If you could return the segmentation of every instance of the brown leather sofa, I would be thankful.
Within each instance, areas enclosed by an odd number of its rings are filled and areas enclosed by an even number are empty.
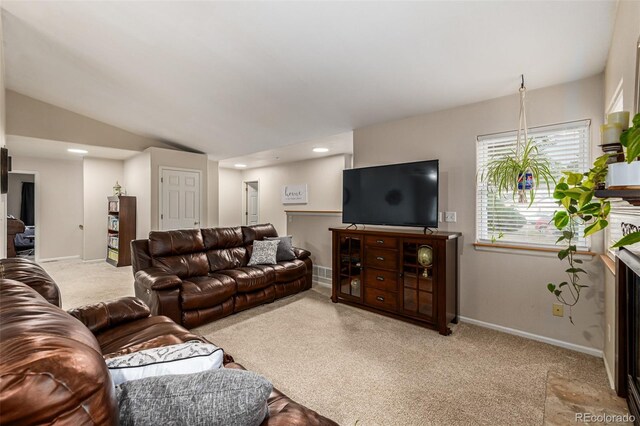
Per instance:
[[[278,236],[272,224],[263,225],[169,231],[151,231],[148,239],[132,241],[132,265],[135,278],[135,294],[149,306],[153,315],[165,315],[189,329],[253,307],[311,288],[312,282],[312,262],[308,251],[294,247],[296,259],[271,265],[247,266],[252,252],[253,241]]]
[[[0,264],[0,333],[2,340],[0,347],[0,425],[66,424],[73,425],[118,425],[118,407],[113,386],[104,358],[146,349],[197,340],[206,341],[203,337],[194,334],[164,316],[150,316],[150,309],[138,298],[130,297],[74,309],[67,313],[60,308],[60,294],[56,283],[36,264],[23,259],[1,259]],[[269,416],[262,425],[335,425],[336,423],[293,401],[274,388],[268,400]],[[229,355],[225,354],[225,368],[241,368]]]

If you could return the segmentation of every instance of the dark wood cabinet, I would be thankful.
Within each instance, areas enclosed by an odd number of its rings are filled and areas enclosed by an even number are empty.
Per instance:
[[[131,265],[131,257],[130,244],[132,240],[136,238],[136,197],[130,196],[113,196],[108,198],[107,249],[107,256],[106,261],[111,264],[118,267]]]
[[[462,234],[453,232],[435,232],[425,234],[419,231],[401,231],[382,229],[362,229],[330,228],[333,234],[333,272],[332,301],[345,303],[438,330],[440,334],[447,335],[451,333],[448,323],[457,321],[458,311],[458,239]]]

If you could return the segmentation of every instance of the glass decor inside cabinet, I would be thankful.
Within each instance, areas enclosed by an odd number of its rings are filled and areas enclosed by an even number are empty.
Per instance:
[[[362,293],[362,243],[361,239],[357,237],[341,236],[340,239],[340,292],[341,296],[348,296],[360,298]]]
[[[403,246],[402,266],[403,294],[403,310],[408,314],[423,317],[434,318],[435,315],[433,302],[434,298],[433,291],[433,276],[434,268],[433,249],[431,246],[419,243],[404,241]]]

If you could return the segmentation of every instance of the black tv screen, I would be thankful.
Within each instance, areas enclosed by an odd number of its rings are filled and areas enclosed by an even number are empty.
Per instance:
[[[404,226],[429,227],[435,228],[438,224],[438,160],[426,161],[344,170],[343,175],[343,204],[342,217],[343,223]]]

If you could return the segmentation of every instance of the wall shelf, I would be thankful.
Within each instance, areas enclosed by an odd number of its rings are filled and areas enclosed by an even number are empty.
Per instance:
[[[635,206],[640,206],[640,189],[624,189],[612,190],[607,189],[603,190],[595,190],[595,196],[599,198],[621,198],[626,201]]]

